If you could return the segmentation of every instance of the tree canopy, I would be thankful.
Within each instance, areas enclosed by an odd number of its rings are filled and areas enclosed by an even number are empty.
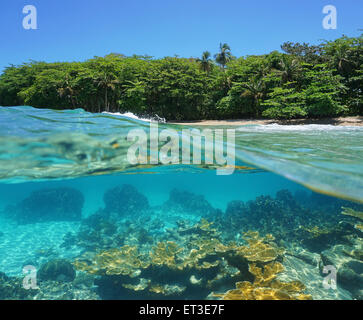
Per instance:
[[[219,52],[213,56],[207,50],[198,58],[167,57],[160,59],[144,56],[133,56],[129,57],[119,54],[110,54],[104,57],[98,57],[82,62],[62,62],[50,63],[31,61],[18,66],[10,65],[0,76],[0,106],[30,105],[39,108],[70,109],[81,108],[93,112],[109,111],[114,112],[131,112],[143,116],[157,116],[172,120],[220,119],[258,117],[281,119],[329,117],[343,115],[363,115],[363,35],[354,38],[345,36],[333,41],[325,41],[318,45],[314,45],[286,42],[281,46],[282,52],[274,51],[268,54],[234,57],[228,44],[220,44]]]

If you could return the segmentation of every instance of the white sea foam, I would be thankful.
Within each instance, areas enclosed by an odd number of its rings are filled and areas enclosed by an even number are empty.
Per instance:
[[[158,116],[147,118],[141,118],[134,114],[130,112],[123,113],[117,112],[116,113],[110,112],[103,112],[101,113],[108,114],[115,116],[120,116],[124,117],[141,121],[147,122],[156,121],[164,123],[167,121],[165,119]]]

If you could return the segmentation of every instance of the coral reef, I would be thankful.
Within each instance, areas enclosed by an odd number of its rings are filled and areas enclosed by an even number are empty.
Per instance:
[[[282,190],[277,193],[275,198],[268,196],[259,196],[253,201],[249,201],[245,203],[241,201],[232,201],[228,205],[224,216],[216,219],[215,223],[221,229],[234,230],[236,235],[242,226],[246,230],[250,229],[257,230],[262,234],[273,234],[277,243],[281,243],[285,246],[294,246],[301,244],[311,251],[319,253],[334,244],[339,243],[343,244],[349,242],[348,236],[359,233],[359,224],[353,225],[351,217],[342,218],[342,216],[337,214],[332,214],[329,209],[325,209],[330,205],[336,207],[342,203],[349,203],[344,200],[334,200],[334,198],[314,194],[316,193],[299,195],[299,201],[288,190]],[[309,202],[311,198],[316,202],[323,203],[322,207],[311,206]],[[359,207],[360,205],[350,203],[354,207]],[[302,199],[305,199],[305,205],[302,204]],[[234,235],[230,231],[229,235]]]
[[[47,281],[43,281],[39,286],[39,290],[33,295],[32,300],[100,300],[100,297],[98,295],[90,286],[80,285],[74,282],[69,282]]]
[[[81,219],[82,209],[84,202],[84,197],[82,193],[74,188],[62,187],[63,188],[44,189],[38,190],[33,192],[26,198],[13,208],[5,209],[5,211],[9,211],[13,210],[12,215],[15,220],[20,224],[25,224],[50,221],[73,221]]]
[[[306,226],[299,226],[295,231],[296,239],[299,239],[301,244],[308,249],[313,252],[319,253],[335,244],[350,244],[352,237],[358,236],[358,232],[351,223],[342,222],[335,225],[329,225],[320,227],[315,225],[315,226],[308,225]]]
[[[36,292],[36,290],[27,290],[23,288],[23,279],[14,277],[9,277],[4,273],[0,272],[0,300],[31,300],[34,295]]]
[[[81,221],[81,225],[78,232],[76,234],[72,233],[69,233],[64,236],[64,241],[62,247],[66,248],[70,248],[76,246],[89,250],[114,248],[123,244],[124,239],[121,235],[117,233],[117,225],[115,221],[105,217],[103,214],[96,213]]]
[[[65,281],[47,280],[42,280],[37,283],[38,289],[24,289],[23,284],[23,277],[7,277],[4,273],[0,273],[0,300],[99,300],[100,298],[94,290],[93,285],[94,279],[90,279],[87,275],[80,273],[74,280],[66,282]]]
[[[260,262],[264,263],[273,261],[284,254],[285,250],[279,247],[273,242],[274,238],[271,234],[268,234],[264,237],[260,237],[258,232],[250,231],[244,234],[243,238],[247,241],[248,245],[239,247],[238,246],[236,250],[238,255],[240,255],[247,259],[250,262]]]
[[[0,295],[16,299],[217,299],[247,300],[254,299],[295,299],[299,300],[323,297],[328,298],[333,297],[362,299],[362,260],[363,256],[359,205],[346,203],[342,213],[332,214],[328,198],[306,193],[293,196],[288,190],[281,190],[274,196],[259,196],[255,200],[246,202],[237,200],[229,202],[225,214],[213,207],[205,198],[186,191],[172,190],[169,199],[162,205],[150,207],[147,198],[129,184],[106,191],[104,195],[105,208],[101,208],[77,224],[77,228],[66,234],[61,248],[72,255],[60,255],[58,247],[51,245],[37,249],[29,259],[29,264],[40,267],[38,273],[39,289],[33,292],[23,292],[20,278],[0,277]],[[322,267],[330,264],[336,266],[338,271],[338,288],[335,293],[325,292],[320,288],[323,277]],[[321,208],[305,203],[310,199],[323,204]],[[335,208],[338,204],[347,202],[339,201],[330,205]]]
[[[277,239],[286,239],[286,233],[288,230],[292,230],[300,225],[305,223],[308,210],[305,209],[298,204],[289,191],[285,190],[282,190],[277,193],[275,198],[268,196],[259,196],[253,201],[248,201],[247,203],[237,200],[228,203],[225,214],[216,222],[220,227],[235,230],[236,234],[240,230],[241,226],[245,227],[246,231],[249,229],[259,230],[261,234],[273,233]]]
[[[53,280],[61,282],[71,282],[75,279],[76,275],[75,269],[71,263],[66,260],[62,259],[55,259],[49,261],[41,266],[37,274],[37,278],[42,281],[47,280]]]
[[[359,211],[363,211],[363,204],[360,204],[346,200],[341,199],[326,195],[318,193],[312,192],[305,201],[301,203],[301,204],[310,209],[314,210],[318,209],[319,211],[324,212],[322,211],[328,212],[331,214],[339,214],[342,207],[350,207],[355,210]]]
[[[351,216],[357,218],[361,220],[363,220],[363,211],[357,211],[351,208],[343,207],[342,208],[343,211],[341,212],[344,216],[345,215]]]
[[[130,185],[124,185],[121,187],[116,187],[105,192],[104,196],[105,210],[108,213],[113,213],[118,215],[135,214],[139,213],[149,208],[149,204],[147,198],[143,195],[134,187]]]
[[[112,249],[95,254],[91,263],[87,257],[78,259],[73,263],[76,269],[85,271],[91,274],[104,275],[120,275],[129,276],[132,278],[137,276],[140,274],[140,270],[149,266],[149,262],[144,262],[137,248],[137,247],[126,245],[118,249]]]
[[[220,210],[213,208],[211,204],[206,200],[204,196],[200,195],[196,195],[190,192],[176,189],[172,189],[170,193],[168,201],[164,205],[165,209],[169,210],[180,211],[194,214],[195,215],[202,215],[205,217],[212,215],[217,215],[222,213]]]
[[[174,232],[179,234],[178,243],[171,241],[158,241],[148,250],[143,250],[142,245],[136,246],[125,245],[119,248],[94,253],[88,252],[74,262],[75,269],[101,276],[97,281],[101,296],[106,298],[119,299],[127,297],[135,298],[139,297],[148,298],[177,298],[182,294],[188,297],[203,299],[213,290],[233,284],[240,279],[253,280],[254,274],[251,270],[251,264],[255,264],[255,268],[262,267],[269,263],[276,262],[283,257],[284,251],[273,242],[274,238],[270,234],[262,238],[258,232],[246,232],[242,238],[245,244],[231,243],[224,244],[219,237],[221,233],[207,219],[202,219],[197,223],[189,227],[185,221],[179,223]]]
[[[252,283],[247,281],[239,282],[236,283],[236,289],[230,290],[223,294],[213,294],[213,296],[221,298],[224,300],[307,300],[311,299],[311,296],[303,293],[305,287],[300,281],[282,282],[276,279],[278,273],[281,273],[284,269],[281,263],[277,262],[271,262],[262,268],[258,267],[254,264],[249,264],[249,271],[256,277]]]

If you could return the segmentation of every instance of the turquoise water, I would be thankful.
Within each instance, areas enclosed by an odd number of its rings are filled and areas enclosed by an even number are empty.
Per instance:
[[[123,115],[109,114],[91,114],[80,110],[64,111],[40,110],[29,107],[1,108],[0,113],[0,273],[0,299],[256,299],[260,298],[363,299],[362,229],[363,193],[363,128],[320,125],[286,126],[275,125],[221,126],[208,129],[235,129],[236,170],[230,175],[216,175],[216,165],[131,165],[126,156],[131,144],[125,139],[131,129],[141,129],[149,134],[150,122]],[[35,271],[37,288],[29,290],[23,289],[24,266],[33,266]],[[325,288],[324,266],[333,266],[337,274],[337,288]],[[265,269],[282,265],[271,281],[262,282],[255,268]],[[182,126],[159,123],[159,132],[167,128],[181,133]],[[296,288],[287,290],[283,283],[300,283]],[[243,282],[243,290],[231,292]]]

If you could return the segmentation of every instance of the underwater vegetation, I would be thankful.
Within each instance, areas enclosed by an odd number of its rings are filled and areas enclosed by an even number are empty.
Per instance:
[[[56,256],[57,250],[45,250],[34,257],[34,264],[39,266],[38,274],[39,290],[22,291],[20,278],[0,275],[0,297],[7,299],[165,299],[292,300],[331,298],[330,293],[316,291],[317,286],[321,284],[324,266],[333,264],[337,269],[337,284],[343,295],[352,299],[363,299],[363,253],[362,230],[356,227],[361,221],[362,205],[329,197],[306,193],[293,194],[287,190],[279,190],[275,196],[264,195],[247,202],[236,200],[229,202],[225,211],[215,208],[202,196],[184,190],[172,189],[168,198],[162,205],[151,207],[147,198],[132,185],[124,185],[106,190],[103,199],[105,204],[91,215],[80,220],[78,230],[66,234],[60,247],[63,251],[77,249],[77,254],[67,259]],[[50,221],[52,212],[57,220],[61,211],[69,209],[59,200],[70,198],[73,212],[82,208],[83,196],[79,191],[69,188],[39,190],[15,206],[34,203],[41,193],[49,195],[45,206],[50,210],[46,215],[45,208],[40,208],[45,220],[36,217],[35,221]],[[302,276],[307,272],[314,276],[314,281]],[[291,261],[301,267],[297,271],[291,267]],[[316,206],[311,204],[317,202],[322,205]],[[55,210],[55,203],[61,207]],[[20,220],[16,214],[13,219]]]

